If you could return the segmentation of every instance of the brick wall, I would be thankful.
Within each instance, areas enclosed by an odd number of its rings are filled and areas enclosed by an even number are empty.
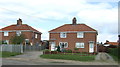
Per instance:
[[[88,32],[84,33],[84,38],[77,38],[77,33],[67,33],[67,38],[60,38],[60,33],[50,33],[50,39],[49,37],[50,41],[52,39],[57,39],[53,41],[57,44],[55,45],[59,45],[59,42],[68,42],[68,48],[66,49],[70,49],[74,50],[75,46],[75,43],[78,42],[84,42],[85,46],[85,48],[79,48],[79,51],[82,52],[89,52],[89,41],[94,41],[95,42],[94,45],[94,51],[96,51],[96,42],[97,34],[92,32],[90,33],[86,33]]]
[[[31,42],[34,44],[36,44],[38,41],[40,44],[41,38],[41,34],[38,34],[38,38],[35,38],[35,33],[31,31],[32,32],[22,32],[22,34],[24,34],[27,40],[28,38],[30,41]],[[5,40],[9,40],[10,45],[11,44],[10,40],[12,36],[16,35],[16,32],[9,32],[9,36],[4,36],[4,32],[0,32],[1,37],[0,35],[0,41]]]

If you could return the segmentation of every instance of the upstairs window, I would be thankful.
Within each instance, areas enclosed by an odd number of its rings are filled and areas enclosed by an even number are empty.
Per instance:
[[[65,32],[61,32],[60,34],[60,38],[66,38],[66,33]]]
[[[4,34],[4,36],[9,36],[9,32],[7,31],[5,31]]]
[[[84,36],[84,32],[78,32],[77,34],[77,38],[83,38]]]
[[[21,35],[21,31],[16,31],[16,35],[19,36]]]
[[[84,48],[84,43],[76,43],[76,48]]]
[[[38,38],[38,34],[35,34],[35,38]]]

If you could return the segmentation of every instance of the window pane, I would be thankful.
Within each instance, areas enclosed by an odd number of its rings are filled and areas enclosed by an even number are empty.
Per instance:
[[[59,44],[60,48],[67,48],[68,47],[68,43],[66,42],[60,42]]]
[[[80,43],[76,43],[76,48],[79,48],[80,47]]]
[[[81,48],[84,48],[84,43],[81,43]]]
[[[19,36],[21,35],[21,31],[17,31],[16,33],[18,37]]]
[[[8,36],[9,32],[4,32],[4,36]]]
[[[35,38],[39,37],[37,36],[39,35],[35,34]]]
[[[60,32],[60,37],[62,38],[66,38],[66,33],[62,32],[61,34]]]
[[[76,48],[84,48],[84,43],[76,43]]]
[[[68,46],[68,44],[66,43],[64,43],[64,48],[67,48]]]
[[[83,38],[84,34],[83,32],[78,32],[77,34],[77,38]]]

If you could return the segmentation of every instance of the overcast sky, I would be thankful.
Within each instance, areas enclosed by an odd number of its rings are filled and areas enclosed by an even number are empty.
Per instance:
[[[77,18],[77,23],[84,23],[90,26],[98,31],[98,37],[97,41],[101,42],[105,42],[106,40],[113,41],[117,41],[118,39],[118,0],[107,0],[103,1],[99,0],[0,0],[0,28],[2,28],[9,25],[16,24],[17,22],[16,20],[19,18],[21,18],[23,22],[23,24],[27,24],[38,30],[43,33],[42,36],[42,40],[48,40],[49,38],[49,36],[48,31],[53,29],[64,24],[71,24],[72,22],[72,18],[75,17]]]

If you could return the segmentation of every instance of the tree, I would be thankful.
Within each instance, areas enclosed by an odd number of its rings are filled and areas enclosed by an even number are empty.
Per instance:
[[[16,35],[11,37],[11,39],[10,39],[12,44],[19,44],[23,43],[25,39],[25,35],[23,34],[22,34],[19,36]]]

